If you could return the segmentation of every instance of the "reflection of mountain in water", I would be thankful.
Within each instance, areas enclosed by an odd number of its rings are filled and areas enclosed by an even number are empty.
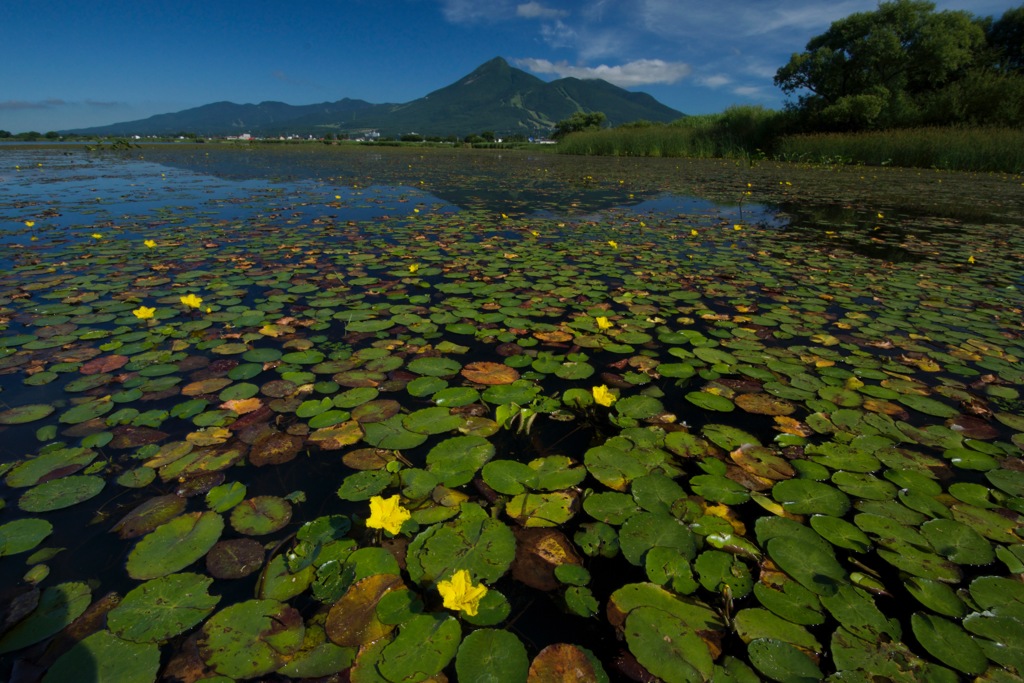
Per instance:
[[[403,186],[420,190],[461,209],[513,216],[580,217],[616,208],[628,208],[636,212],[669,215],[722,212],[724,218],[757,221],[768,220],[775,212],[774,208],[704,200],[677,192],[665,186],[665,177],[642,172],[637,161],[602,157],[581,158],[539,153],[460,150],[297,145],[293,146],[197,146],[190,148],[172,145],[146,148],[145,157],[148,161],[231,180],[259,179],[273,181],[315,180],[336,187]],[[647,159],[643,170],[657,166]]]

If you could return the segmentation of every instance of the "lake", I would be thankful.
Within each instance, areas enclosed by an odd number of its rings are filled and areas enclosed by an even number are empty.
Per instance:
[[[1024,399],[1024,200],[1022,176],[719,160],[577,158],[543,152],[334,145],[165,145],[114,151],[72,145],[0,146],[0,490],[0,577],[4,582],[0,669],[10,679],[231,680],[473,681],[500,670],[503,680],[815,680],[837,673],[845,680],[956,680],[965,675],[1012,681],[1024,667]]]

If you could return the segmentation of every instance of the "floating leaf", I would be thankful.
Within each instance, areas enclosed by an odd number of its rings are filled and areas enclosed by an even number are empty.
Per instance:
[[[916,611],[911,617],[911,624],[916,638],[929,653],[944,663],[966,674],[980,674],[988,667],[987,658],[972,637],[958,625],[944,618]]]
[[[188,630],[200,622],[214,609],[221,598],[207,594],[212,579],[195,574],[179,573],[148,581],[130,591],[118,605],[108,614],[107,623],[112,632],[122,639],[135,642],[155,642],[164,641]]]
[[[126,683],[149,683],[155,680],[160,663],[160,653],[156,644],[148,643],[129,642],[118,637],[103,629],[78,642],[57,660],[42,680],[48,683],[80,679],[85,671],[91,680],[100,681],[115,681]]]
[[[495,672],[501,672],[501,676],[510,681],[526,681],[530,663],[525,646],[514,634],[509,631],[483,628],[473,631],[462,640],[457,653],[455,664],[458,680],[468,683],[483,683],[494,680]]]
[[[23,511],[35,513],[52,511],[69,507],[90,499],[99,494],[105,485],[105,480],[101,477],[90,475],[75,475],[44,482],[31,489],[21,496],[18,505]]]
[[[461,371],[462,376],[468,380],[477,384],[490,385],[508,385],[519,379],[519,373],[513,368],[505,364],[485,361],[468,363]]]
[[[0,557],[16,554],[30,550],[35,547],[53,532],[53,525],[45,520],[37,518],[26,518],[8,522],[0,526]]]
[[[305,629],[302,618],[297,610],[275,600],[249,600],[229,606],[212,616],[203,627],[199,647],[206,664],[220,674],[234,678],[253,678],[268,674],[276,670],[302,646]]]
[[[45,588],[34,611],[15,625],[0,638],[0,653],[15,651],[41,641],[56,633],[71,623],[83,613],[91,602],[91,591],[86,584],[78,582],[68,582]]]
[[[275,496],[258,496],[243,501],[232,509],[230,519],[232,527],[240,533],[248,535],[266,535],[279,530],[288,524],[292,515],[292,508],[288,500]]]
[[[217,541],[224,527],[223,517],[214,512],[196,512],[182,515],[158,527],[140,540],[128,557],[127,567],[130,577],[140,580],[157,578],[179,571],[204,556]]]
[[[0,425],[16,425],[36,421],[44,418],[52,414],[55,410],[54,406],[47,404],[30,404],[14,407],[0,412]]]
[[[400,626],[398,636],[383,649],[378,667],[381,674],[390,681],[411,683],[439,673],[455,656],[461,641],[461,628],[457,619],[447,615],[429,614],[414,615]]]

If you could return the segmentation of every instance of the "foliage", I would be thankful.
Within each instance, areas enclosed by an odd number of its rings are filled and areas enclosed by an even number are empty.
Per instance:
[[[571,154],[631,156],[684,156],[701,158],[759,156],[770,151],[779,135],[788,128],[790,117],[788,113],[771,110],[761,106],[738,105],[730,107],[720,114],[683,117],[667,125],[645,121],[636,121],[610,129],[585,131],[570,134],[560,140],[558,151]]]
[[[1012,105],[993,114],[988,108],[988,88],[977,89],[964,85],[976,81],[979,75],[1001,73],[1018,90],[1019,52],[1020,19],[1012,9],[986,33],[984,22],[963,11],[935,11],[935,4],[926,0],[895,0],[881,3],[875,11],[854,13],[833,23],[826,32],[809,40],[804,52],[793,54],[788,63],[778,70],[773,81],[786,93],[798,95],[793,108],[800,114],[803,127],[816,130],[865,130],[939,123],[983,122],[1010,125],[1019,121],[1019,107]],[[957,106],[944,110],[937,102],[948,104],[952,101]]]
[[[788,136],[779,141],[778,152],[781,158],[819,163],[854,163],[979,171],[1021,172],[1024,168],[1024,132],[1014,128],[917,128],[885,131],[852,133],[824,133]]]
[[[569,134],[582,131],[599,130],[607,119],[606,115],[602,112],[589,112],[577,111],[568,118],[558,121],[553,130],[552,137],[557,140],[562,138]]]

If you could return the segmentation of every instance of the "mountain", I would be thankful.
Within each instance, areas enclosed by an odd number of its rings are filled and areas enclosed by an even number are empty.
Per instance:
[[[174,113],[163,114],[140,120],[61,132],[89,135],[170,135],[185,132],[209,136],[239,135],[246,132],[256,136],[291,134],[311,135],[342,134],[372,129],[390,137],[413,132],[428,136],[464,135],[489,130],[501,136],[517,133],[526,135],[545,134],[559,121],[578,111],[602,111],[611,125],[642,119],[665,122],[685,116],[680,112],[662,104],[648,94],[624,90],[605,81],[568,78],[547,82],[510,65],[500,56],[485,63],[466,76],[417,100],[402,104],[376,104],[347,98],[334,102],[296,106],[278,102],[264,102],[257,104],[214,103]]]

